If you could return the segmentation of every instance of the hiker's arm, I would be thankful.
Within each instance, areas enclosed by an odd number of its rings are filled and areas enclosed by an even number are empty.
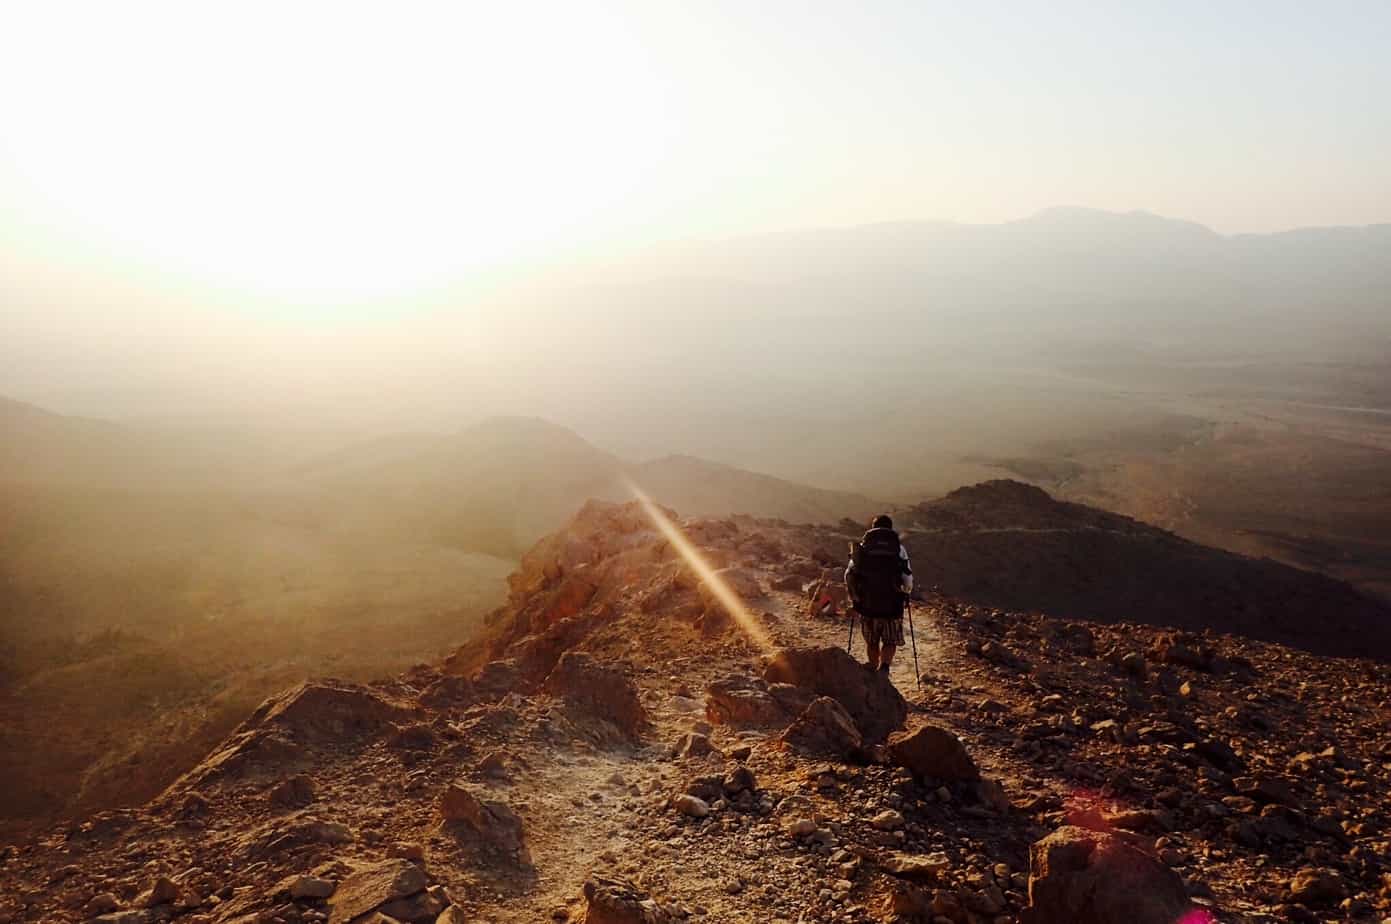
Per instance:
[[[853,556],[849,561],[844,573],[844,578],[846,589],[852,603],[858,604],[858,595],[856,589],[855,577],[856,577]]]
[[[914,586],[912,569],[906,548],[900,545],[901,570],[900,588],[903,594],[907,595],[911,594]]]

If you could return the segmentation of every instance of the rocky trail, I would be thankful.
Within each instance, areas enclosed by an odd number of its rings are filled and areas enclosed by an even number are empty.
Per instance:
[[[0,851],[0,922],[100,920],[106,924],[580,922],[591,924],[862,922],[1137,924],[1383,920],[1391,918],[1391,669],[1380,661],[1325,658],[1265,641],[1126,623],[1087,623],[934,595],[914,606],[922,685],[905,645],[887,682],[845,655],[846,622],[811,605],[838,581],[847,531],[741,518],[683,521],[679,528],[717,577],[692,564],[637,504],[593,504],[526,556],[482,636],[442,661],[377,684],[308,683],[268,701],[219,748],[147,807],[101,813]],[[731,613],[714,584],[729,587],[743,605]]]

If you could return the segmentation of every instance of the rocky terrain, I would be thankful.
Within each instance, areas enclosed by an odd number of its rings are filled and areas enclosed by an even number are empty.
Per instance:
[[[330,676],[360,681],[394,675],[471,637],[483,616],[505,598],[506,577],[534,541],[563,525],[591,497],[628,498],[625,476],[689,514],[720,515],[735,510],[811,523],[865,515],[876,505],[862,497],[817,489],[689,457],[627,463],[564,428],[531,418],[492,419],[450,435],[399,433],[364,441],[364,434],[308,421],[300,428],[247,431],[212,423],[198,427],[103,421],[62,415],[0,397],[0,844],[100,808],[142,804],[195,764],[266,696],[305,680]]]
[[[1197,626],[1197,614],[1177,611],[1168,627],[1153,608],[1124,621],[1114,609],[1089,615],[1080,592],[1006,605],[972,592],[929,594],[913,607],[916,650],[902,650],[889,679],[866,672],[845,652],[847,621],[811,604],[836,574],[850,532],[738,517],[681,521],[679,537],[641,504],[592,504],[526,555],[510,581],[511,595],[474,641],[441,660],[378,683],[309,682],[268,700],[195,768],[143,808],[97,813],[0,852],[0,921],[209,922],[589,922],[923,922],[1195,924],[1199,922],[1382,921],[1391,917],[1391,841],[1386,796],[1391,780],[1391,669],[1384,660],[1337,658]],[[1127,573],[1124,559],[1108,559],[1111,579],[1139,601],[1141,579],[1163,598],[1163,568]],[[932,568],[931,510],[910,541],[923,585]],[[1000,485],[954,501],[1036,503],[1040,498]]]

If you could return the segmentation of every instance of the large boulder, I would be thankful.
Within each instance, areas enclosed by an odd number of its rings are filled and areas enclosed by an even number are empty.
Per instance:
[[[482,702],[494,702],[514,691],[525,687],[525,676],[521,665],[514,659],[502,659],[489,662],[478,669],[470,679],[470,684],[475,696]]]
[[[603,719],[615,725],[624,736],[634,741],[639,740],[649,725],[648,717],[632,681],[621,671],[599,663],[590,654],[574,651],[565,653],[545,680],[546,691],[565,700],[567,705],[577,708],[593,717]]]
[[[465,782],[457,781],[448,785],[439,797],[438,810],[446,828],[465,829],[473,833],[485,844],[522,863],[530,863],[530,857],[525,845],[523,821],[510,806],[503,802],[483,797],[476,788]]]
[[[578,647],[604,619],[601,612],[586,612],[556,622],[543,630],[526,636],[509,647],[508,654],[519,666],[529,683],[543,681],[555,667],[561,657],[567,652]]]
[[[330,909],[329,924],[346,924],[392,901],[408,898],[425,890],[429,883],[426,875],[420,867],[404,859],[392,859],[370,865],[354,872],[341,882],[329,900]]]
[[[923,725],[914,730],[896,734],[888,740],[889,759],[896,765],[908,769],[919,780],[929,779],[947,781],[974,781],[980,778],[979,769],[958,737],[948,730],[932,725]]]
[[[659,904],[630,881],[594,876],[585,882],[583,889],[586,906],[583,924],[668,924],[672,919]]]
[[[785,649],[778,652],[764,670],[763,679],[771,684],[778,683],[791,684],[834,699],[844,707],[862,734],[865,744],[878,744],[903,725],[908,712],[907,704],[886,675],[866,669],[842,648],[829,647]]]
[[[271,790],[269,794],[269,800],[273,805],[283,808],[301,808],[308,805],[316,799],[316,788],[312,779],[307,774],[297,774],[285,779]]]
[[[706,717],[713,724],[726,724],[738,727],[761,726],[786,723],[790,714],[784,707],[767,689],[767,685],[752,677],[734,675],[715,681],[706,688]]]
[[[1195,924],[1215,920],[1191,903],[1179,874],[1117,836],[1104,832],[1066,825],[1031,846],[1030,855],[1029,905],[1021,916],[1022,924]]]
[[[410,721],[416,713],[409,707],[393,702],[370,688],[359,685],[321,681],[302,684],[262,704],[242,727],[276,727],[297,741],[311,743],[339,741],[379,733],[393,725]]]
[[[853,719],[839,702],[829,697],[822,696],[815,699],[783,734],[781,740],[794,749],[809,755],[845,759],[859,754],[863,748],[863,738]]]

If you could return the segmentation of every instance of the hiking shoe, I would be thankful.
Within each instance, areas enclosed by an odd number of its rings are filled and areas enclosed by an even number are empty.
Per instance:
[[[866,670],[873,671],[877,669],[874,663],[869,661],[862,663]]]
[[[880,673],[889,674],[890,672],[890,665],[886,664],[880,666],[878,669]]]

